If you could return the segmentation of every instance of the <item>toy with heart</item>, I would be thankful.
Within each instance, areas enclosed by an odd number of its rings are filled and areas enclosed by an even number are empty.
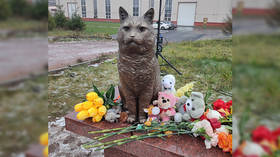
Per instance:
[[[177,99],[172,93],[160,92],[159,93],[158,100],[156,100],[152,103],[155,105],[158,105],[159,109],[160,107],[160,111],[159,115],[161,120],[165,122],[170,120],[170,117],[175,115],[176,113],[175,109],[174,109]]]
[[[203,114],[205,110],[205,104],[203,94],[199,92],[192,92],[190,97],[186,99],[185,97],[181,97],[179,101],[180,102],[181,100],[181,103],[177,103],[176,106],[178,108],[178,112],[175,114],[174,119],[177,122],[185,121],[189,121],[195,119],[199,119]],[[182,101],[186,100],[184,104],[183,105]]]

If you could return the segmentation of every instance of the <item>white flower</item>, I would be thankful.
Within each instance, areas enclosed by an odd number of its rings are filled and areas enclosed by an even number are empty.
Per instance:
[[[262,147],[258,144],[253,142],[247,141],[246,140],[246,144],[244,148],[243,149],[243,154],[246,156],[254,155],[257,156],[261,156],[266,155],[266,153]]]
[[[207,135],[211,136],[209,137],[213,136],[213,129],[209,121],[204,119],[205,120],[200,121],[195,123],[193,128],[192,131],[193,132],[194,132],[201,128],[204,128]],[[199,135],[194,133],[192,134],[196,137]]]
[[[214,118],[218,119],[222,118],[221,114],[217,111],[216,110],[212,110],[210,109],[206,116],[208,119],[213,119]]]
[[[214,133],[226,132],[224,133],[229,133],[229,131],[226,127],[225,125],[221,125],[221,127],[220,128],[216,128],[216,132]]]
[[[204,144],[205,142],[206,149],[210,149],[212,147],[216,147],[218,143],[218,135],[217,134],[213,134],[211,138],[211,140],[209,140],[205,139]]]

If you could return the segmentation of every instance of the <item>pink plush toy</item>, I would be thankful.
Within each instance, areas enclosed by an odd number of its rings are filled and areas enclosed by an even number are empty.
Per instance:
[[[159,115],[162,121],[165,122],[170,120],[170,117],[175,115],[176,113],[174,107],[178,98],[177,98],[171,93],[159,92],[158,100],[156,100],[152,103],[155,105],[158,105],[159,109],[160,107],[160,111]]]

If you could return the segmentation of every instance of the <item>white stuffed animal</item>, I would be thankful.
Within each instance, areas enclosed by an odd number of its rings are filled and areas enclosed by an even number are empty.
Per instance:
[[[117,122],[120,117],[121,108],[118,106],[116,107],[114,107],[108,110],[107,111],[105,115],[105,120],[112,123],[115,122]]]
[[[182,96],[181,101],[186,100],[184,104],[183,103],[177,103],[176,105],[178,112],[175,114],[174,119],[175,122],[188,121],[189,121],[192,119],[198,119],[203,115],[205,108],[205,104],[203,94],[199,92],[192,92],[190,97],[189,98],[183,97]],[[180,102],[180,100],[178,101]]]
[[[174,76],[169,74],[170,75],[166,75],[162,78],[161,82],[162,86],[162,91],[165,92],[169,92],[175,95],[176,94],[175,85],[175,78]]]

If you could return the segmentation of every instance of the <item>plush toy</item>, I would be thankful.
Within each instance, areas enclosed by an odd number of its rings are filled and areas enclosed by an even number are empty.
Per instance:
[[[164,122],[169,121],[171,116],[174,116],[176,113],[175,109],[174,109],[177,99],[172,93],[160,92],[159,93],[158,100],[156,100],[152,103],[155,105],[159,105],[158,106],[160,109],[160,114],[159,112],[160,119]]]
[[[166,75],[162,78],[161,83],[162,87],[162,91],[166,92],[170,92],[174,95],[176,94],[175,85],[175,77],[172,75]]]
[[[159,119],[160,108],[156,106],[150,105],[149,107],[144,109],[144,113],[145,111],[148,115],[147,121],[151,121],[149,122],[154,121],[158,121]]]
[[[110,109],[108,109],[106,114],[105,115],[105,120],[112,123],[115,122],[117,122],[120,117],[121,107],[119,106],[114,106]]]
[[[205,110],[205,104],[203,96],[203,94],[199,92],[192,92],[190,97],[188,98],[187,99],[184,104],[180,103],[177,103],[178,112],[175,114],[174,119],[177,122],[185,121],[189,121],[191,120],[200,118],[203,114]]]

